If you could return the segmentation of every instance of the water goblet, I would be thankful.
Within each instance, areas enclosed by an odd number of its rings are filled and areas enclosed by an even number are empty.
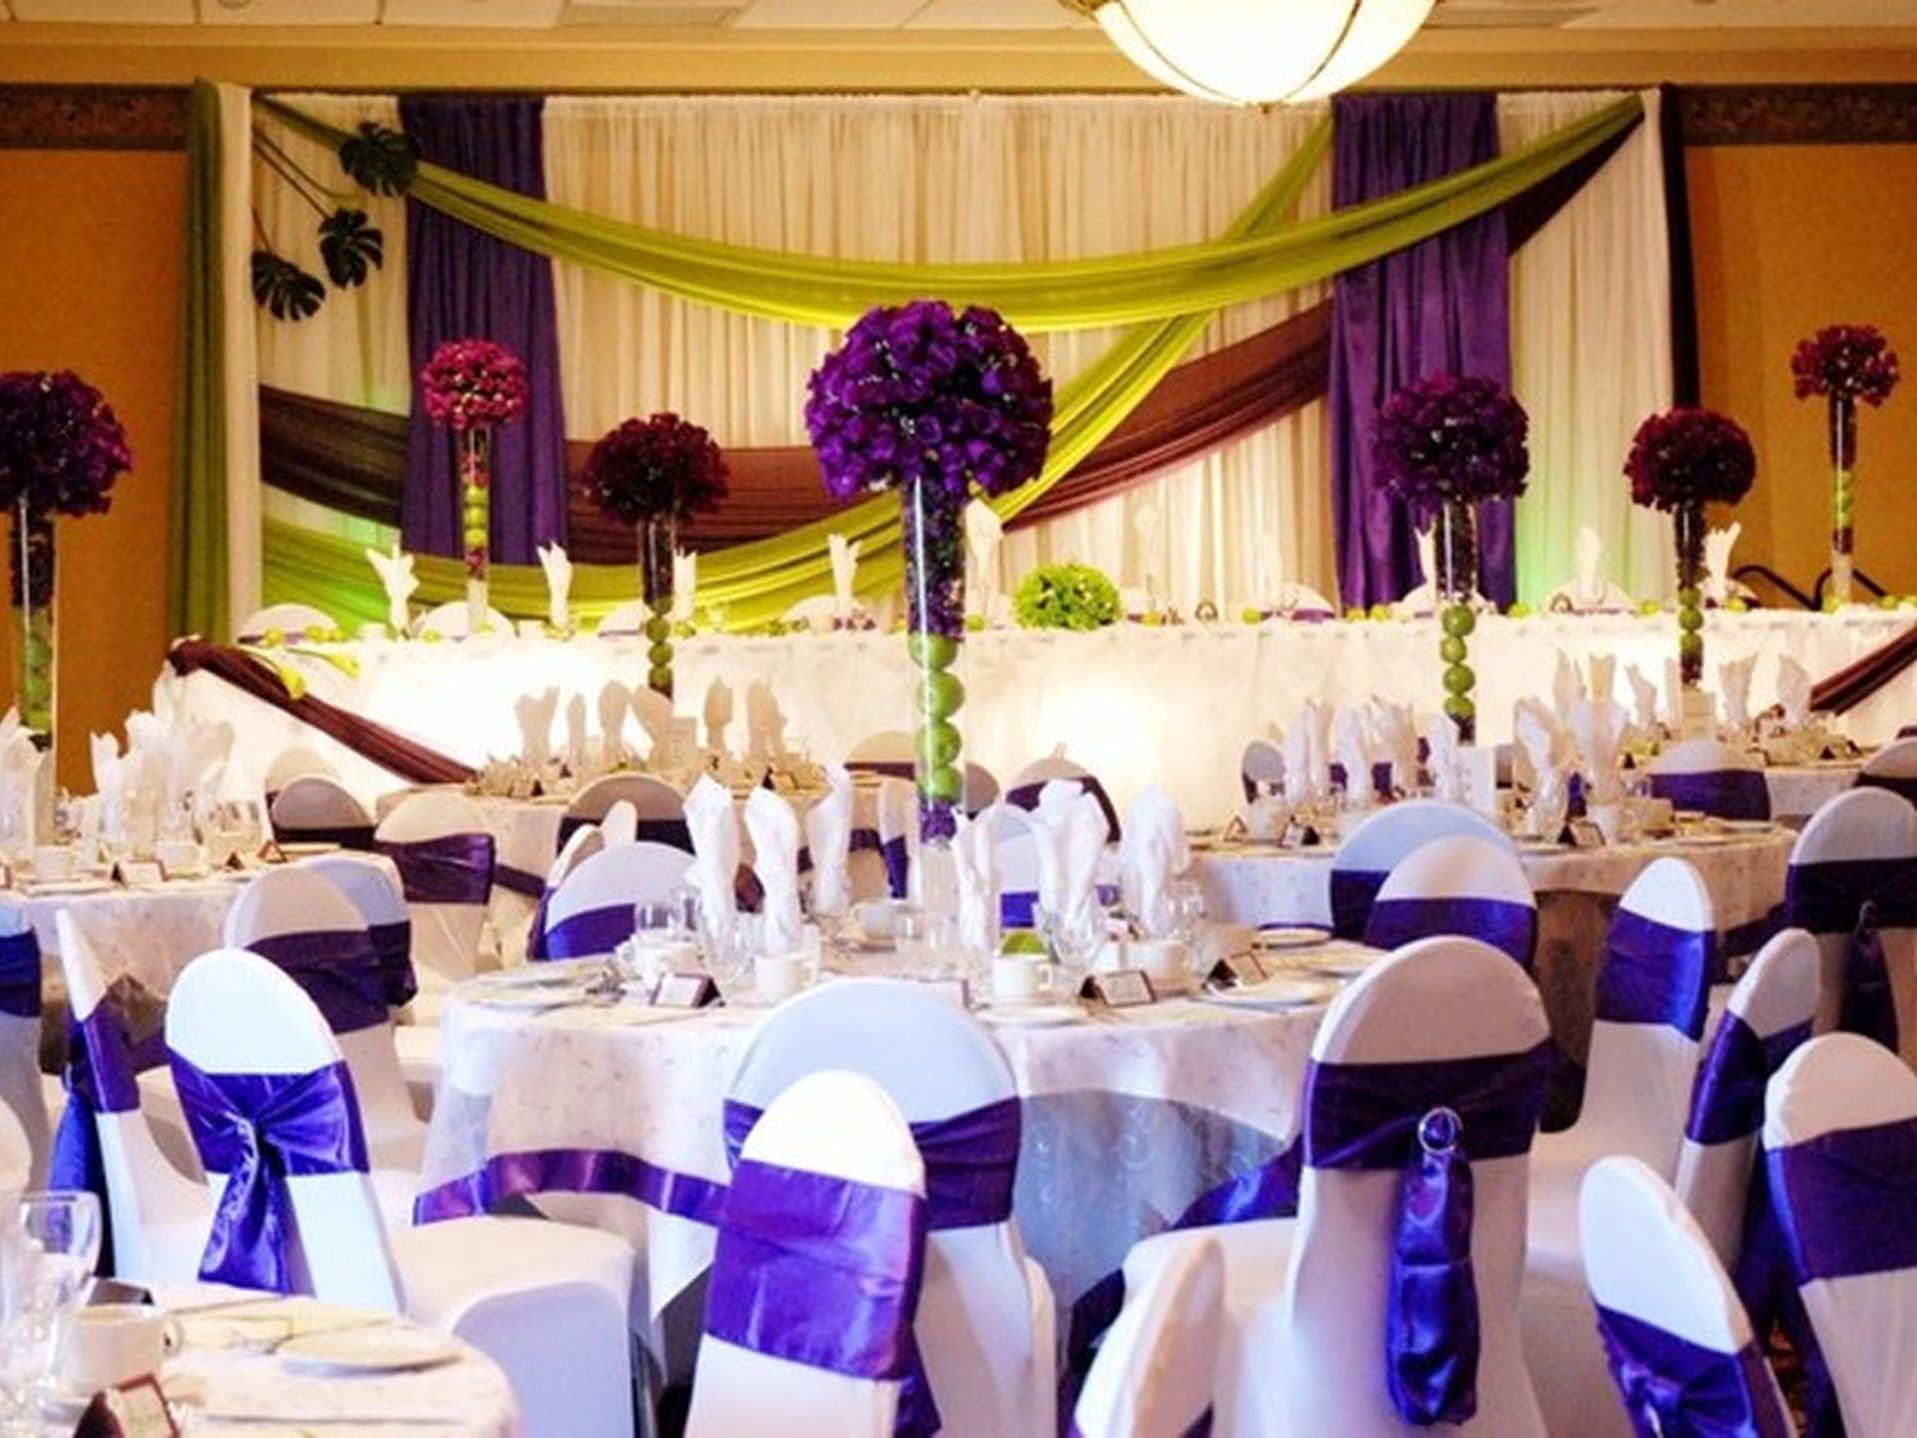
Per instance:
[[[102,1236],[100,1207],[96,1195],[82,1191],[27,1192],[18,1203],[15,1232],[9,1240],[27,1249],[27,1272],[8,1284],[8,1320],[14,1334],[7,1345],[24,1344],[25,1388],[18,1398],[29,1415],[44,1412],[54,1391],[58,1356],[68,1321],[80,1301],[97,1263]]]

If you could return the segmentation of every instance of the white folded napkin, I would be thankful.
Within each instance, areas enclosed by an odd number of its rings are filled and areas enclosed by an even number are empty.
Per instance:
[[[648,687],[638,686],[631,691],[630,699],[633,713],[650,740],[648,755],[649,762],[655,767],[665,760],[670,743],[670,730],[674,714],[672,702],[663,695]]]
[[[848,858],[853,814],[854,784],[843,764],[826,767],[828,793],[807,811],[804,822],[812,871],[812,902],[815,915],[841,915],[849,906],[851,891]]]
[[[1723,706],[1723,722],[1730,730],[1742,732],[1750,723],[1749,696],[1756,656],[1751,655],[1722,663],[1717,668],[1718,687]]]
[[[1168,938],[1175,927],[1171,888],[1189,866],[1190,854],[1179,809],[1169,793],[1154,784],[1140,792],[1127,813],[1119,853],[1121,893],[1126,911],[1135,917],[1145,938]]]
[[[168,798],[177,805],[192,801],[197,806],[205,806],[218,798],[234,741],[234,727],[227,721],[208,723],[195,720],[177,721],[168,775]]]
[[[0,813],[7,815],[23,846],[30,848],[39,841],[36,822],[39,816],[38,792],[41,767],[49,757],[37,748],[30,733],[18,727],[17,722],[10,733],[0,734]]]
[[[1602,537],[1592,526],[1580,526],[1574,545],[1574,602],[1579,609],[1595,608],[1603,602],[1607,586],[1600,574],[1603,546]]]
[[[917,792],[913,781],[888,775],[881,779],[878,788],[876,807],[876,823],[881,843],[888,845],[903,838],[910,847],[917,825]]]
[[[626,759],[625,725],[633,706],[631,692],[622,684],[613,679],[603,686],[598,696],[597,706],[600,728],[603,767],[609,770],[619,767]]]
[[[747,748],[748,758],[768,760],[785,754],[784,732],[786,721],[768,680],[753,680],[746,693],[746,713],[748,737]]]
[[[1449,716],[1439,713],[1427,719],[1424,729],[1426,748],[1426,766],[1431,774],[1435,797],[1450,803],[1464,803],[1466,798],[1464,776],[1459,762],[1457,725]]]
[[[1683,728],[1683,690],[1680,661],[1674,657],[1665,661],[1665,687],[1666,721],[1672,733],[1681,735]]]
[[[125,764],[121,757],[118,740],[112,733],[89,735],[89,745],[94,788],[102,808],[117,808],[120,803],[125,774]]]
[[[1052,780],[1041,788],[1038,805],[1030,815],[1037,865],[1040,908],[1074,925],[1089,917],[1094,907],[1093,881],[1108,831],[1102,809],[1076,780]]]
[[[1568,724],[1576,705],[1587,698],[1583,676],[1576,665],[1560,650],[1557,655],[1552,688],[1553,704],[1560,724]]]
[[[993,827],[1002,806],[994,803],[974,818],[960,813],[951,846],[957,900],[960,944],[973,953],[991,953],[994,949],[999,906],[998,882]]]
[[[1372,769],[1373,761],[1372,748],[1363,713],[1356,709],[1339,710],[1332,721],[1331,744],[1333,759],[1344,769],[1346,804],[1351,807],[1369,806],[1375,797]]]
[[[798,884],[799,821],[787,799],[761,786],[753,790],[745,803],[745,824],[752,841],[754,853],[753,867],[763,892],[762,915],[765,953],[773,955],[791,954],[799,948],[803,923]]]
[[[1285,797],[1295,810],[1312,802],[1310,766],[1311,762],[1311,727],[1302,714],[1285,734],[1282,741],[1282,752],[1284,760],[1284,776],[1283,783]]]
[[[1531,830],[1536,837],[1549,841],[1556,838],[1569,804],[1569,766],[1571,745],[1555,714],[1538,700],[1527,698],[1519,701],[1514,714],[1514,729],[1519,749],[1529,769],[1532,783]]]
[[[1731,596],[1733,582],[1731,556],[1741,534],[1741,522],[1734,521],[1724,528],[1708,530],[1704,539],[1704,561],[1705,571],[1702,587],[1703,595],[1707,602],[1723,605]]]
[[[1634,721],[1638,728],[1647,734],[1654,733],[1658,727],[1659,718],[1658,711],[1659,692],[1657,687],[1636,664],[1627,666],[1627,678],[1633,694]]]
[[[559,694],[556,687],[549,687],[536,695],[522,695],[514,700],[515,715],[521,734],[520,756],[526,764],[536,769],[543,768],[552,755],[552,725],[557,711]]]
[[[841,621],[851,621],[856,609],[855,587],[857,567],[861,542],[833,532],[828,537],[828,555],[833,582],[836,617]]]
[[[405,636],[409,627],[408,600],[420,584],[414,573],[414,556],[403,552],[396,541],[389,554],[370,548],[364,551],[367,559],[375,570],[386,596],[388,608],[387,624],[395,637]]]
[[[548,587],[548,622],[554,629],[564,631],[570,627],[569,595],[573,574],[573,567],[564,548],[556,543],[539,545],[537,553]]]
[[[736,914],[735,883],[740,851],[740,838],[737,815],[730,792],[707,775],[702,775],[685,799],[687,824],[694,850],[694,861],[687,874],[699,895],[706,935],[716,941],[724,943]]]
[[[586,768],[588,731],[586,702],[583,694],[574,694],[568,700],[565,708],[566,742],[565,759],[570,770],[577,775]]]
[[[726,732],[733,714],[733,698],[731,688],[721,679],[714,679],[708,688],[703,707],[707,747],[718,754],[727,753]]]
[[[1779,703],[1782,707],[1786,724],[1792,729],[1800,729],[1808,724],[1811,711],[1811,695],[1813,686],[1808,672],[1800,662],[1791,655],[1780,657],[1777,686]]]
[[[1614,654],[1594,654],[1587,661],[1586,669],[1588,697],[1595,702],[1603,702],[1614,698],[1616,666],[1617,662]]]
[[[1372,749],[1377,760],[1388,762],[1391,767],[1391,784],[1394,791],[1409,794],[1417,787],[1419,780],[1418,738],[1413,710],[1409,704],[1398,704],[1374,696],[1369,713]]]
[[[1623,796],[1621,763],[1623,743],[1627,727],[1627,716],[1621,705],[1609,700],[1602,702],[1582,701],[1573,712],[1572,731],[1582,763],[1587,789],[1587,801],[1595,806],[1620,803]]]
[[[1330,704],[1307,700],[1301,711],[1299,723],[1306,731],[1309,740],[1306,767],[1309,791],[1314,800],[1321,803],[1330,798],[1331,729],[1334,710]]]
[[[694,615],[697,586],[697,554],[693,552],[675,551],[672,564],[674,590],[669,617],[675,625],[691,623]]]
[[[622,799],[612,804],[598,825],[603,844],[608,848],[625,847],[637,842],[638,813],[635,806],[630,800]]]
[[[999,590],[997,554],[1002,540],[1003,524],[995,510],[982,500],[975,500],[965,505],[964,522],[968,550],[972,563],[971,583],[968,595],[968,609],[990,619]]]

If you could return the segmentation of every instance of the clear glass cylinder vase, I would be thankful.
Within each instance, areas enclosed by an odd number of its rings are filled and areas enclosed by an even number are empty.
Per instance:
[[[1680,681],[1685,690],[1698,690],[1702,686],[1704,653],[1702,590],[1704,567],[1706,524],[1702,503],[1680,504],[1674,512],[1674,532],[1678,594]]]
[[[943,847],[956,832],[956,816],[963,797],[962,740],[954,719],[964,700],[963,686],[953,671],[964,637],[964,556],[961,501],[936,482],[907,482],[901,492],[908,629],[908,652],[914,664],[914,693],[918,722],[915,738],[915,778],[918,793],[921,843]]]
[[[671,612],[674,599],[673,561],[676,547],[676,521],[669,515],[642,520],[637,527],[639,573],[642,597],[648,610],[644,630],[648,643],[648,684],[653,690],[669,698],[673,693],[673,657]]]
[[[1441,629],[1440,652],[1443,663],[1444,713],[1453,720],[1461,743],[1475,742],[1475,674],[1468,662],[1468,640],[1476,625],[1472,601],[1476,592],[1477,563],[1474,513],[1470,504],[1460,501],[1447,501],[1441,504],[1435,523],[1436,609]]]
[[[465,568],[469,635],[482,634],[489,626],[490,500],[492,433],[490,426],[475,426],[459,431],[456,452],[462,523],[462,550]]]
[[[23,500],[15,508],[11,598],[14,617],[17,698],[21,723],[43,751],[53,748],[57,698],[55,581],[56,575],[55,518],[31,511]]]
[[[1832,471],[1832,512],[1830,546],[1830,577],[1827,598],[1839,606],[1851,603],[1854,565],[1854,510],[1856,494],[1856,407],[1854,396],[1832,393],[1829,398],[1829,454]]]

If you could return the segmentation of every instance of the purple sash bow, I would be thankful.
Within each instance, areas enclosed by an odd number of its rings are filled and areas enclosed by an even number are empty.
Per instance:
[[[1668,800],[1677,808],[1696,810],[1716,817],[1740,820],[1769,820],[1771,814],[1768,784],[1762,771],[1754,769],[1728,769],[1690,773],[1652,773],[1649,777],[1650,792],[1655,797]]]
[[[1121,836],[1120,824],[1115,806],[1096,777],[1089,775],[1067,776],[1062,782],[1076,783],[1097,802],[1107,821],[1109,842],[1118,842]],[[1005,802],[1029,812],[1037,810],[1043,788],[1050,779],[1015,787],[1005,792]]]
[[[1917,1266],[1917,1144],[1917,1120],[1900,1120],[1866,1127],[1838,1130],[1767,1153],[1771,1186],[1798,1282],[1889,1272]]]
[[[705,1331],[715,1338],[758,1353],[858,1378],[902,1383],[896,1433],[929,1434],[938,1431],[913,1330],[923,1277],[926,1214],[924,1200],[907,1192],[746,1160],[738,1165],[722,1211],[707,1301]]]
[[[417,980],[411,956],[412,936],[410,919],[404,918],[390,923],[369,925],[367,932],[375,952],[383,984],[385,1001],[390,1007],[399,1008],[412,1001],[417,993]]]
[[[1705,1058],[1698,1071],[1686,1127],[1686,1137],[1698,1144],[1715,1145],[1756,1134],[1762,1124],[1765,1089],[1769,1080],[1793,1051],[1811,1036],[1809,1020],[1764,1037],[1757,1034],[1741,1016],[1727,1011],[1721,1018]]]
[[[42,1012],[41,973],[41,955],[35,931],[30,926],[15,934],[0,935],[0,1013],[22,1018],[37,1018]]]
[[[199,1269],[202,1279],[281,1293],[312,1292],[288,1186],[288,1177],[368,1171],[367,1153],[351,1076],[343,1061],[301,1074],[207,1074],[174,1052],[171,1062],[184,1113],[206,1171],[227,1174]]]
[[[293,978],[323,1014],[334,1034],[348,1033],[389,1021],[387,980],[370,934],[364,929],[291,933],[256,937],[246,946]]]
[[[379,841],[377,850],[391,858],[399,870],[407,903],[485,905],[489,900],[495,863],[495,839],[490,833],[467,833],[414,842]]]
[[[1638,1438],[1785,1438],[1793,1430],[1780,1405],[1765,1359],[1752,1344],[1731,1355],[1691,1343],[1635,1317],[1598,1306],[1598,1326],[1612,1374]]]
[[[1532,964],[1537,932],[1536,910],[1528,905],[1499,899],[1410,897],[1375,901],[1365,928],[1365,943],[1390,950],[1417,939],[1435,935],[1452,935],[1475,938],[1507,954],[1529,972]]]
[[[1605,955],[1597,977],[1595,1016],[1610,1023],[1665,1025],[1694,1040],[1701,1039],[1707,1009],[1709,986],[1717,961],[1716,932],[1699,933],[1670,926],[1622,908],[1614,916],[1607,935]]]
[[[1336,937],[1356,941],[1363,939],[1372,907],[1387,875],[1380,871],[1341,869],[1334,866],[1330,874],[1329,895],[1333,931]]]
[[[283,842],[307,844],[334,844],[346,849],[360,851],[372,851],[375,847],[375,827],[369,824],[335,825],[308,825],[293,823],[275,823],[274,828],[276,837]]]
[[[545,929],[539,951],[536,955],[529,953],[529,957],[541,960],[559,960],[607,955],[636,931],[636,906],[631,903],[621,903],[572,914]]]

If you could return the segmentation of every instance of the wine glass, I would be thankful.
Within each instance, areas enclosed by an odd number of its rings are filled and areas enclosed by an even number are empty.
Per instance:
[[[57,1360],[66,1326],[93,1274],[102,1241],[102,1217],[97,1197],[87,1191],[28,1192],[19,1200],[16,1229],[5,1240],[13,1249],[6,1262],[5,1323],[7,1335],[4,1345],[14,1356],[8,1360],[9,1382],[17,1372],[26,1380],[17,1400],[28,1413],[43,1412],[53,1392]]]

